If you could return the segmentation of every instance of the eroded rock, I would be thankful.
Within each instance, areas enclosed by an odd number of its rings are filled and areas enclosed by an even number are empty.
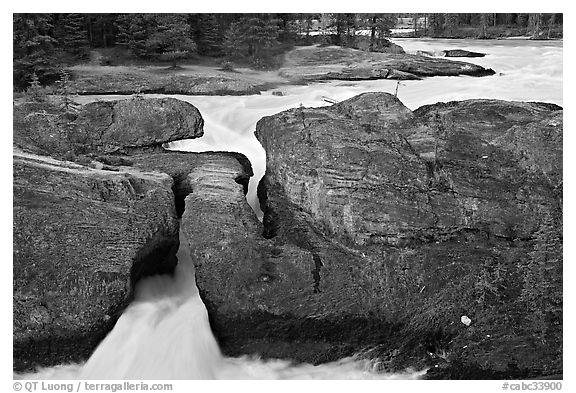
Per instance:
[[[162,144],[176,140],[200,137],[203,133],[203,120],[198,110],[192,105],[186,102],[170,98],[134,98],[123,100],[94,102],[65,111],[60,108],[60,103],[55,102],[33,103],[26,103],[15,105],[13,114],[14,126],[14,145],[22,149],[33,153],[67,158],[90,153],[102,154],[143,149],[159,149]]]
[[[471,51],[459,49],[454,49],[450,50],[444,50],[443,52],[445,57],[483,57],[486,55],[483,53],[473,52]]]
[[[153,274],[171,272],[176,264],[175,254],[178,246],[178,221],[172,191],[173,179],[166,174],[141,171],[125,168],[116,172],[94,169],[45,157],[14,151],[13,257],[14,293],[14,368],[20,371],[35,366],[61,364],[86,358],[111,327],[131,298],[134,283],[141,277]]]
[[[289,79],[310,81],[317,80],[332,80],[393,79],[418,79],[423,77],[468,75],[473,76],[482,76],[493,75],[494,71],[474,64],[461,62],[440,58],[406,54],[366,52],[354,49],[331,46],[327,47],[312,46],[296,48],[285,55],[285,61],[283,66],[279,71],[280,75]]]
[[[257,190],[265,217],[262,236],[253,233],[256,217],[242,206],[239,186],[225,188],[230,195],[206,211],[194,211],[193,194],[189,195],[182,223],[191,245],[199,289],[210,315],[212,328],[226,355],[250,354],[319,363],[359,353],[379,358],[386,369],[440,365],[446,376],[459,370],[468,378],[517,377],[558,373],[561,368],[561,321],[555,313],[544,347],[533,340],[536,327],[527,321],[521,333],[516,327],[534,315],[525,302],[527,274],[538,274],[533,261],[537,254],[550,261],[548,281],[541,283],[557,299],[562,287],[554,277],[561,277],[561,250],[544,248],[544,238],[561,239],[561,184],[553,183],[561,169],[561,110],[548,104],[476,100],[426,106],[413,112],[388,93],[368,93],[329,107],[292,109],[260,120],[255,134],[267,152],[267,171]],[[546,135],[550,135],[545,150],[555,157],[542,160],[537,143]],[[467,327],[459,321],[466,314],[475,323]],[[232,173],[223,181],[234,186]]]

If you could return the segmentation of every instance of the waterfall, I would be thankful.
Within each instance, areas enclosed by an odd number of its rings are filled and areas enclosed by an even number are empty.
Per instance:
[[[194,276],[194,268],[190,255],[190,248],[184,236],[180,232],[180,246],[177,254],[178,262],[174,276],[155,276],[142,280],[137,286],[134,301],[121,316],[110,334],[106,337],[78,374],[80,379],[212,379],[216,377],[216,371],[221,367],[222,357],[216,341],[211,332],[206,309],[198,293]]]

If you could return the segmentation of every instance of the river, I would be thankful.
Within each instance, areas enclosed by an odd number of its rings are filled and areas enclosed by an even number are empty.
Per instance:
[[[315,107],[329,105],[323,98],[327,97],[340,101],[364,92],[379,91],[394,93],[397,86],[399,99],[410,109],[435,102],[481,98],[549,102],[563,105],[563,41],[395,39],[410,54],[419,50],[439,54],[445,49],[465,49],[487,54],[484,58],[459,59],[494,69],[497,74],[487,77],[436,77],[418,81],[404,81],[398,86],[396,81],[385,80],[353,82],[338,81],[301,86],[284,86],[253,96],[171,96],[191,103],[199,109],[205,121],[205,134],[202,138],[171,143],[167,147],[175,150],[198,151],[236,151],[245,154],[251,161],[255,174],[250,184],[247,200],[261,218],[255,193],[257,183],[265,171],[265,152],[252,134],[259,118],[298,106]],[[121,317],[113,330],[101,344],[86,364],[73,364],[43,369],[33,374],[15,375],[19,378],[50,379],[345,379],[418,379],[426,370],[407,370],[403,373],[393,374],[378,372],[377,362],[352,358],[318,366],[294,365],[282,360],[261,360],[257,358],[226,358],[222,356],[209,327],[207,313],[195,287],[193,265],[182,248],[175,277],[152,277],[139,283],[134,301]],[[283,96],[275,95],[273,91],[281,91]],[[110,96],[105,99],[125,98]]]

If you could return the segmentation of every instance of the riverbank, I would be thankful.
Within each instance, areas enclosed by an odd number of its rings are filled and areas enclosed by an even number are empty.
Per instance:
[[[468,26],[459,26],[454,32],[448,33],[444,33],[437,35],[424,34],[424,30],[421,26],[419,32],[415,33],[413,28],[399,29],[395,29],[392,34],[392,38],[416,38],[420,39],[433,38],[464,39],[508,39],[513,38],[517,39],[540,40],[554,40],[563,39],[563,25],[558,25],[545,30],[540,36],[536,37],[532,36],[526,27],[498,26],[487,26],[484,36],[478,27]]]
[[[334,46],[324,47],[317,45],[294,48],[283,55],[280,67],[275,70],[256,70],[244,67],[236,67],[232,65],[225,69],[214,61],[210,62],[184,63],[175,68],[158,65],[120,65],[80,64],[67,68],[71,75],[70,90],[81,95],[116,94],[135,94],[140,93],[159,94],[208,95],[251,95],[280,86],[331,80],[372,80],[376,79],[411,80],[437,76],[485,76],[494,74],[493,70],[465,62],[399,53],[378,53]]]

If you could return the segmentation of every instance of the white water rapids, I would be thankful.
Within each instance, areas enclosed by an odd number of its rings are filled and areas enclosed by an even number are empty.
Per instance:
[[[154,277],[141,281],[137,286],[135,299],[120,318],[115,327],[85,364],[59,366],[41,370],[36,373],[15,376],[21,378],[48,379],[328,379],[414,379],[424,373],[411,370],[398,374],[379,373],[375,362],[350,358],[320,366],[304,365],[293,365],[286,361],[222,357],[209,327],[206,310],[198,294],[194,280],[194,269],[184,246],[178,252],[179,263],[174,278]],[[482,78],[466,77],[436,77],[418,81],[403,81],[399,87],[398,98],[412,110],[422,105],[445,101],[479,98],[549,102],[562,105],[563,55],[562,41],[484,40],[425,40],[397,39],[409,54],[420,50],[437,53],[445,49],[465,49],[488,54],[485,58],[455,59],[474,63],[496,70],[496,75]],[[250,186],[248,201],[258,211],[255,193],[256,186],[265,169],[265,153],[253,135],[256,122],[262,117],[301,105],[308,107],[330,105],[322,99],[326,97],[340,101],[367,91],[382,91],[394,93],[397,81],[379,80],[380,81],[345,82],[339,81],[302,86],[282,86],[273,90],[283,91],[283,96],[272,95],[272,91],[252,96],[171,96],[191,103],[199,109],[205,121],[205,134],[201,139],[181,141],[170,144],[170,149],[192,151],[236,151],[245,154],[251,161],[255,174]],[[127,97],[109,96],[98,99],[118,99]],[[95,99],[82,96],[83,101]]]

